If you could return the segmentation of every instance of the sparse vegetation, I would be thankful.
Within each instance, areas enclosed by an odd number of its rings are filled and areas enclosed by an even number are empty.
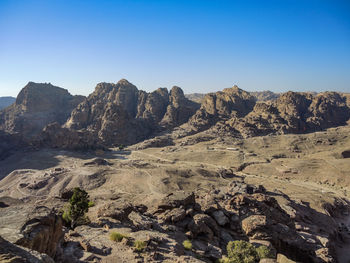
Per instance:
[[[253,245],[248,242],[241,240],[239,241],[232,241],[228,243],[227,248],[228,256],[223,258],[219,260],[219,263],[252,263],[259,262],[260,259],[267,258],[273,258],[274,256],[272,252],[269,248],[265,246],[261,246],[257,248]]]
[[[88,212],[89,204],[89,196],[87,192],[77,187],[78,188],[74,188],[72,197],[69,199],[69,203],[65,206],[63,210],[62,219],[68,224],[70,224],[70,226],[73,230],[78,224],[83,224],[89,222],[89,220],[85,215],[86,212]]]
[[[182,243],[185,249],[188,250],[192,250],[192,242],[189,240],[184,240],[186,241],[182,241],[184,242]]]
[[[259,259],[268,258],[274,258],[274,255],[272,251],[266,246],[261,246],[257,248],[256,247],[257,254],[258,252]]]
[[[95,203],[93,201],[89,201],[88,204],[88,206],[89,208],[95,206]]]
[[[70,225],[71,224],[71,220],[69,216],[69,211],[68,213],[67,205],[63,210],[62,219],[63,219],[65,223]]]
[[[146,242],[144,241],[138,240],[137,239],[134,243],[135,250],[138,252],[142,252],[146,247]]]
[[[123,238],[125,238],[128,236],[118,232],[111,232],[110,235],[110,240],[117,242],[121,242]]]

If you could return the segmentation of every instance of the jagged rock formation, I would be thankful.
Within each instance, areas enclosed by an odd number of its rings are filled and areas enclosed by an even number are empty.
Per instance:
[[[317,94],[307,93],[288,92],[280,95],[275,101],[260,102],[254,103],[250,94],[236,88],[232,90],[231,94],[224,92],[215,93],[222,97],[225,93],[225,103],[217,99],[215,94],[208,94],[202,105],[200,110],[191,118],[189,122],[194,128],[194,130],[204,130],[210,128],[214,132],[235,134],[239,136],[247,137],[265,135],[273,133],[283,134],[288,133],[301,133],[318,131],[328,128],[346,124],[350,117],[350,110],[347,104],[346,97],[339,93],[333,92],[326,92]]]
[[[0,110],[9,106],[15,102],[16,98],[12,97],[0,97]]]
[[[18,133],[26,139],[31,138],[40,133],[43,128],[48,124],[52,122],[58,122],[62,124],[66,121],[73,109],[83,100],[84,96],[72,96],[67,90],[48,84],[30,82],[20,91],[14,104],[0,112],[0,129],[9,133]]]
[[[162,130],[178,126],[186,122],[198,108],[198,104],[192,102],[185,98],[182,90],[178,87],[173,87],[170,92],[165,88],[160,88],[153,92],[149,93],[137,89],[134,85],[123,79],[116,84],[108,83],[102,83],[98,84],[94,92],[72,112],[71,116],[64,126],[72,130],[88,131],[95,135],[102,143],[109,146],[119,144],[131,144],[142,140]]]
[[[186,98],[182,90],[175,86],[169,91],[165,88],[160,88],[150,93],[139,90],[132,84],[124,79],[116,83],[101,83],[97,85],[94,92],[85,100],[80,96],[71,96],[66,90],[47,84],[38,84],[31,82],[21,91],[14,104],[0,112],[0,129],[8,133],[17,133],[27,141],[40,134],[35,140],[36,144],[60,148],[77,149],[99,148],[121,145],[130,145],[158,135],[163,135],[148,145],[158,145],[162,146],[170,144],[174,138],[182,137],[207,130],[214,135],[225,134],[242,137],[246,137],[270,134],[299,133],[311,132],[346,124],[350,115],[348,94],[332,92],[317,93],[305,93],[289,92],[281,94],[277,94],[270,92],[260,92],[250,93],[240,89],[236,86],[214,93],[206,94],[201,100],[201,105]],[[176,131],[170,136],[162,133]]]
[[[196,131],[201,131],[209,128],[214,125],[221,120],[226,120],[236,116],[239,118],[243,117],[250,112],[253,108],[255,104],[255,98],[248,93],[240,89],[236,85],[234,87],[221,91],[214,93],[210,93],[205,96],[201,105],[201,108],[193,115],[189,121],[189,124],[193,126]]]

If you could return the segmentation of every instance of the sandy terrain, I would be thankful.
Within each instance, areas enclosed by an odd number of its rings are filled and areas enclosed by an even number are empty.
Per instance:
[[[257,137],[248,139],[219,138],[214,140],[183,146],[183,139],[179,139],[174,146],[159,148],[150,148],[142,150],[113,150],[109,152],[73,152],[48,149],[44,150],[18,153],[0,162],[0,197],[10,197],[23,200],[27,202],[46,205],[50,202],[53,206],[62,207],[64,203],[56,198],[66,189],[79,186],[87,190],[96,206],[90,209],[89,214],[90,219],[95,220],[97,209],[111,199],[123,198],[135,203],[142,203],[150,206],[165,195],[178,190],[194,191],[204,193],[228,184],[233,180],[221,171],[230,170],[235,178],[240,178],[247,183],[263,185],[268,191],[286,193],[290,199],[306,203],[319,213],[327,214],[324,204],[347,199],[350,193],[350,159],[342,158],[341,152],[350,149],[350,126],[330,129],[326,131],[302,135],[288,135]],[[350,247],[349,243],[339,244],[339,262],[348,262],[350,258],[345,252]],[[85,164],[97,157],[101,157],[108,161],[109,165],[99,166]],[[349,224],[350,218],[338,216],[335,220]],[[283,207],[285,199],[276,195],[277,199]]]

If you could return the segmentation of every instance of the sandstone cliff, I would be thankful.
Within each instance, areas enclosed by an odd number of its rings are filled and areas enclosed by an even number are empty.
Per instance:
[[[276,100],[263,102],[255,102],[254,97],[246,92],[234,87],[234,88],[211,94],[207,94],[203,101],[201,107],[190,120],[189,123],[194,131],[202,131],[210,128],[213,133],[228,133],[235,134],[239,136],[246,137],[265,135],[273,133],[281,134],[288,133],[301,133],[317,131],[346,124],[350,117],[350,111],[347,99],[343,94],[335,92],[326,92],[317,94],[309,93],[288,92],[281,94]]]
[[[9,133],[18,133],[26,139],[31,138],[40,133],[43,128],[48,124],[52,122],[58,122],[62,124],[66,121],[73,109],[83,100],[84,96],[72,96],[67,90],[48,84],[29,82],[20,92],[17,97],[15,103],[0,112],[0,129]]]
[[[115,84],[111,83],[101,83],[97,85],[95,91],[85,100],[74,109],[65,127],[73,130],[88,131],[95,135],[104,145],[130,144],[141,141],[160,131],[181,125],[187,121],[199,107],[197,104],[185,98],[182,90],[178,87],[173,87],[170,92],[165,88],[160,88],[153,92],[149,93],[139,90],[135,86],[124,79]]]

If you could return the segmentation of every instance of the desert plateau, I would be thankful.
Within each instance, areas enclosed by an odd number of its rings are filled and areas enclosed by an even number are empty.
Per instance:
[[[65,90],[50,84],[29,83],[22,89],[14,104],[1,111],[3,132],[0,172],[0,215],[1,258],[5,262],[77,262],[213,262],[226,259],[228,242],[244,241],[257,247],[261,246],[269,248],[269,262],[343,262],[349,261],[350,237],[350,179],[349,95],[332,92],[315,94],[288,92],[263,101],[236,86],[203,96],[201,104],[187,99],[180,88],[162,89],[149,93],[140,90],[124,79],[115,84],[102,83],[97,85],[95,91],[86,98],[72,96]],[[85,216],[86,221],[72,226],[63,214],[75,188],[84,189],[88,194],[92,204]],[[113,232],[121,235],[120,243],[110,239]],[[73,107],[62,110],[61,103],[67,103]],[[143,245],[139,250],[135,245],[137,240]],[[183,245],[190,241],[190,248]]]

